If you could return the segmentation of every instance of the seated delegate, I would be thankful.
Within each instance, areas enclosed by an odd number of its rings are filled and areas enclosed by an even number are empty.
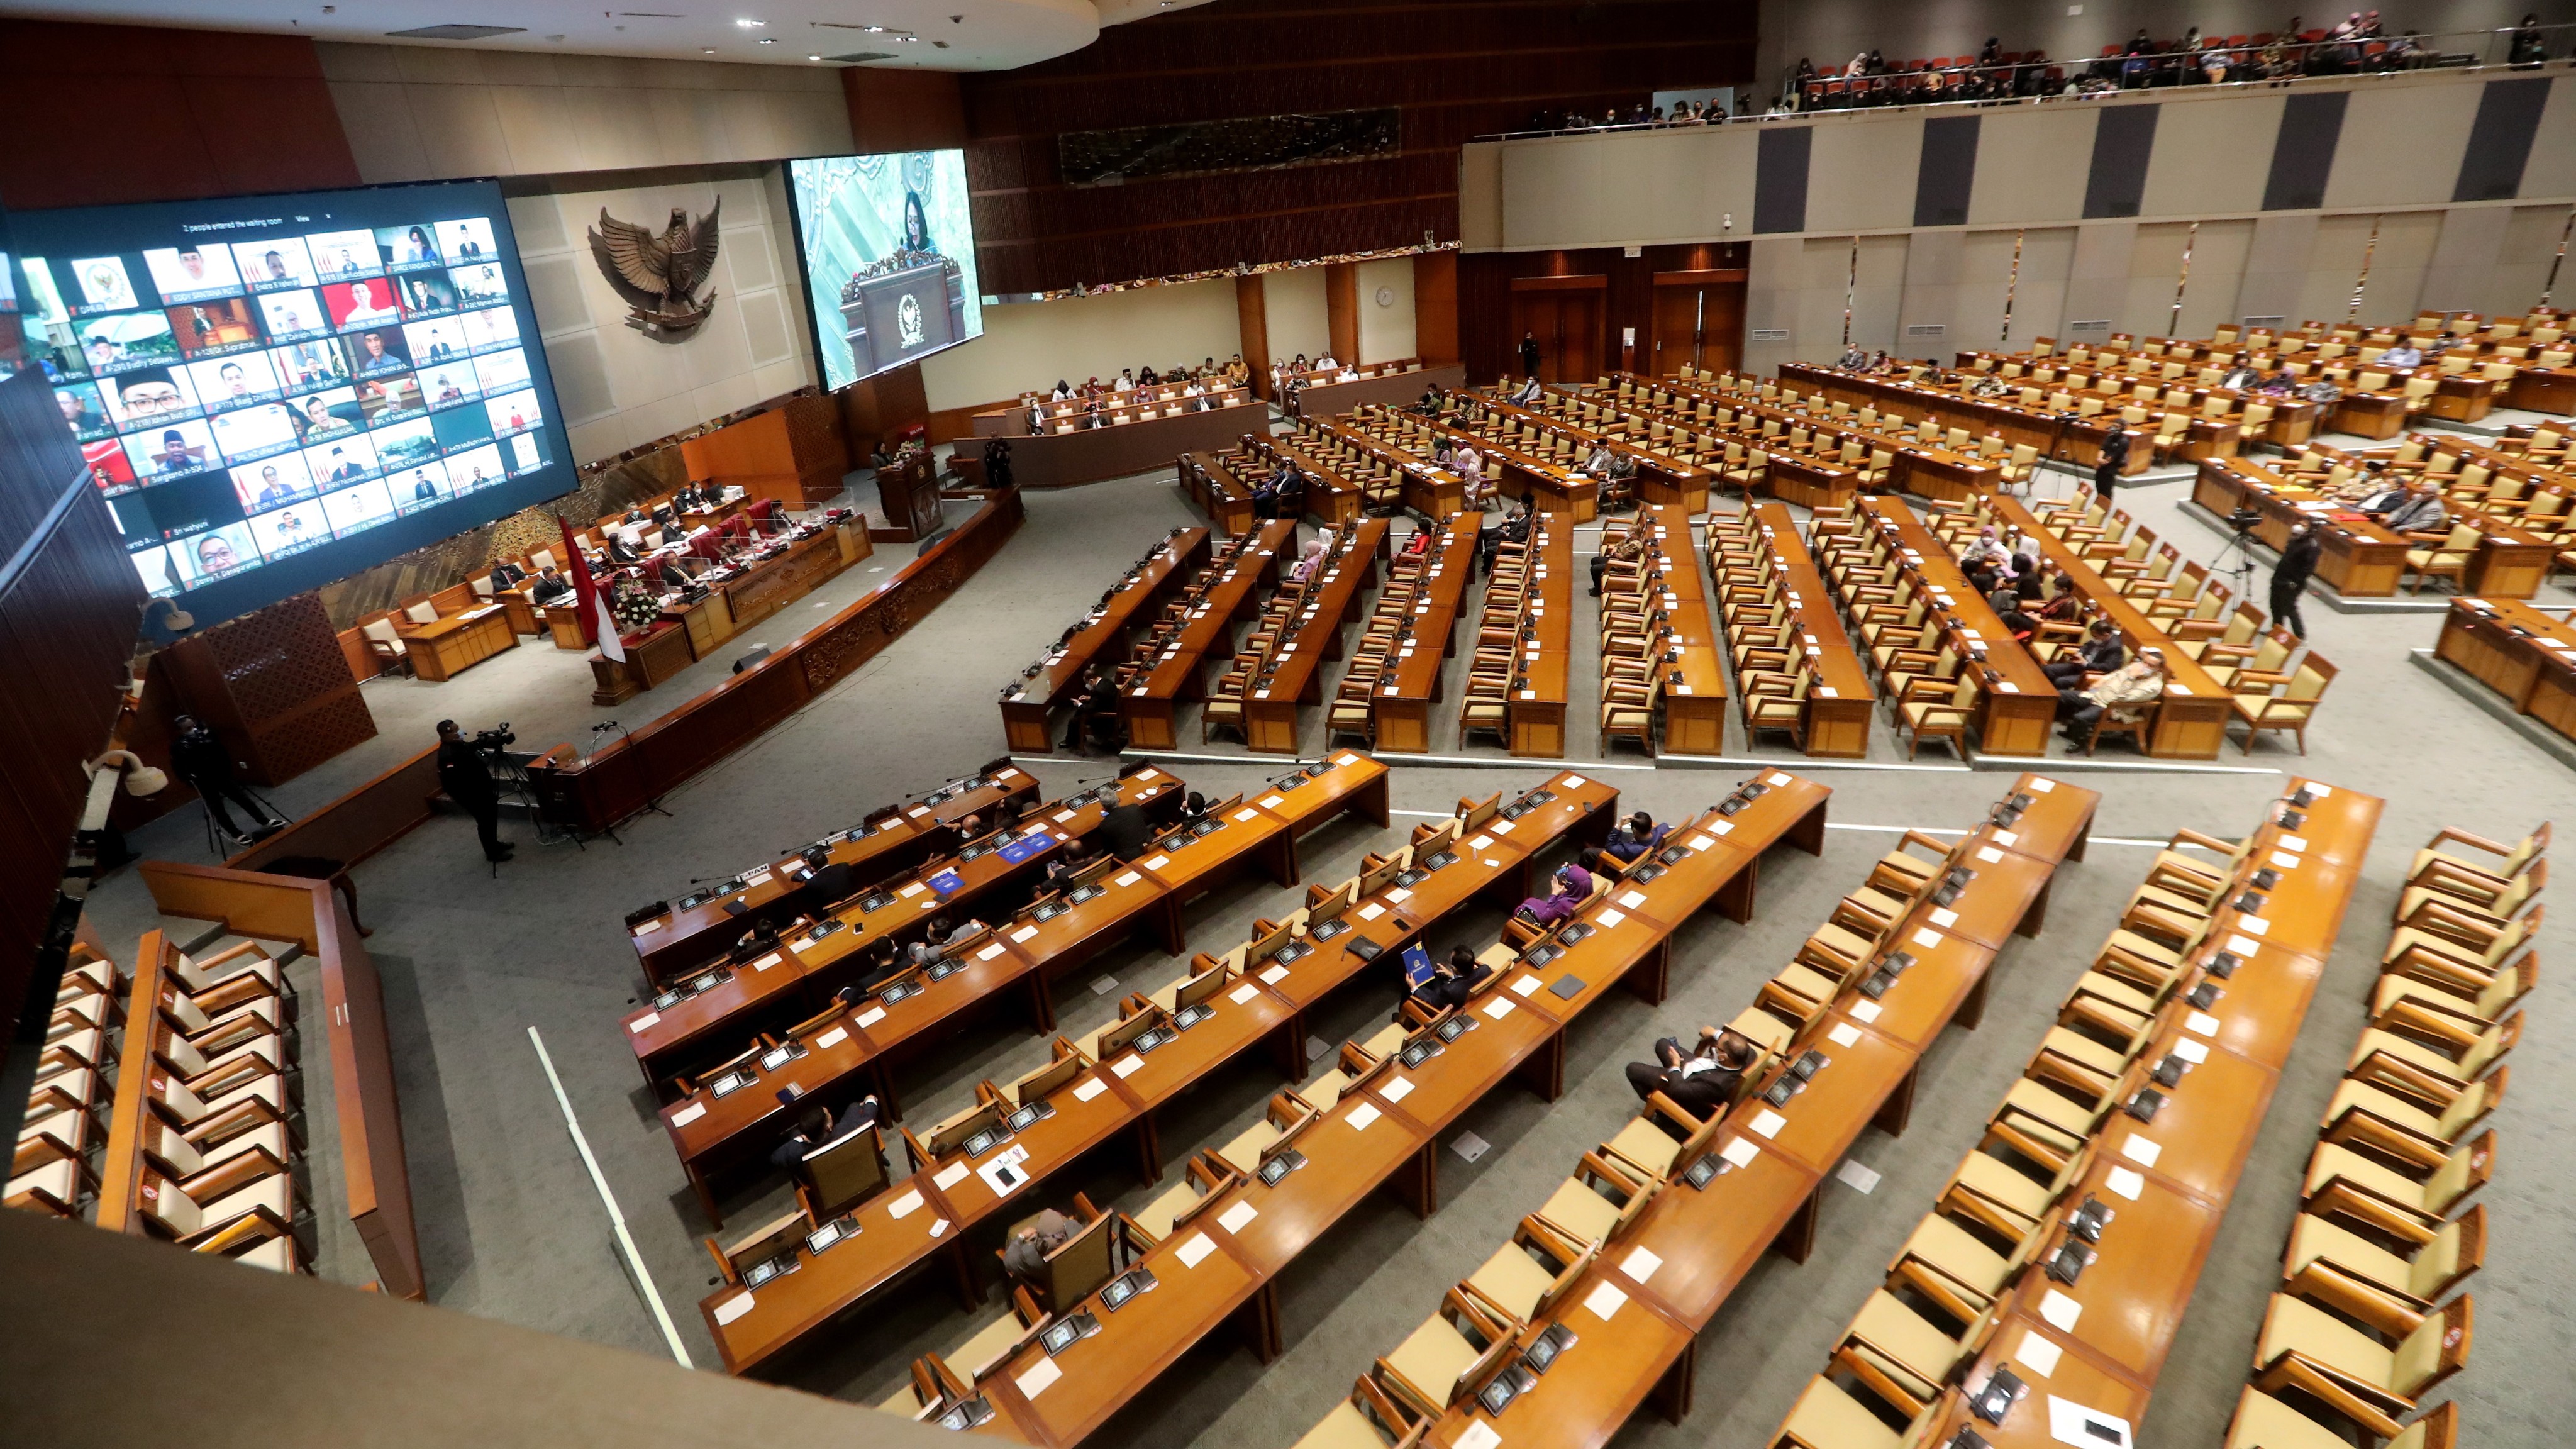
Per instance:
[[[1544,927],[1551,927],[1570,919],[1592,894],[1593,884],[1591,874],[1580,865],[1569,863],[1559,868],[1553,878],[1554,890],[1547,896],[1526,898],[1516,910],[1515,916]]]
[[[1411,991],[1410,998],[1435,1013],[1464,1007],[1491,975],[1491,969],[1479,962],[1468,946],[1455,946],[1446,960],[1435,964],[1433,975]]]
[[[771,1165],[793,1174],[806,1154],[822,1146],[874,1125],[881,1119],[881,1108],[877,1097],[870,1095],[844,1109],[837,1118],[819,1102],[808,1102],[799,1116],[796,1125],[770,1153]]]
[[[1594,871],[1617,873],[1659,846],[1670,832],[1670,825],[1657,826],[1648,812],[1640,810],[1613,826],[1601,846],[1580,851],[1582,865]]]
[[[1664,1037],[1655,1044],[1656,1062],[1632,1062],[1625,1067],[1626,1078],[1641,1101],[1659,1091],[1693,1117],[1704,1118],[1728,1108],[1758,1056],[1753,1041],[1732,1029],[1703,1026],[1695,1046],[1686,1054],[1677,1038]]]

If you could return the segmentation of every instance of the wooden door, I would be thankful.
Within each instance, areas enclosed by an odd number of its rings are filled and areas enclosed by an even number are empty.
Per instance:
[[[1517,288],[1513,292],[1510,376],[1523,376],[1520,350],[1524,337],[1534,333],[1539,352],[1538,377],[1546,383],[1590,383],[1599,375],[1602,352],[1603,289],[1599,286],[1542,285]],[[1536,279],[1546,284],[1557,279]]]
[[[1685,364],[1703,371],[1730,371],[1736,367],[1741,355],[1744,285],[1742,281],[1700,282],[1659,282],[1654,289],[1652,354],[1646,370],[1656,376],[1676,376]]]

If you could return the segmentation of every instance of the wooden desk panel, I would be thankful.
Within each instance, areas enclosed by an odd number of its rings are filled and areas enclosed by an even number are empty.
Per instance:
[[[1361,597],[1376,584],[1377,560],[1385,551],[1389,525],[1385,519],[1369,518],[1347,531],[1345,545],[1297,615],[1296,634],[1271,658],[1267,675],[1256,678],[1242,705],[1247,748],[1259,753],[1296,754],[1300,732],[1298,713],[1301,706],[1321,702],[1322,665],[1341,653],[1341,630],[1362,617]]]
[[[478,663],[517,646],[518,637],[512,628],[507,610],[499,604],[489,604],[424,625],[397,623],[397,629],[406,642],[406,658],[411,662],[416,679],[442,683]]]
[[[1783,503],[1755,504],[1752,512],[1763,539],[1773,573],[1800,629],[1803,658],[1816,677],[1805,705],[1805,754],[1818,757],[1865,758],[1876,705],[1871,681],[1841,623],[1835,597],[1809,553],[1800,527]]]
[[[1038,488],[1064,487],[1146,472],[1187,451],[1215,451],[1261,425],[1268,412],[1239,391],[1220,395],[1217,406],[1207,411],[1185,411],[1176,416],[1139,418],[1114,425],[1015,437],[1010,442],[1014,485]]]
[[[730,619],[737,631],[747,629],[791,604],[848,566],[836,533],[826,531],[791,544],[781,553],[755,564],[745,572],[721,583]]]
[[[1470,1400],[1435,1421],[1422,1442],[1447,1449],[1496,1433],[1502,1442],[1560,1449],[1597,1449],[1608,1442],[1668,1374],[1680,1367],[1680,1382],[1666,1389],[1668,1417],[1677,1422],[1688,1405],[1688,1363],[1694,1347],[1692,1330],[1672,1320],[1636,1293],[1636,1284],[1598,1266],[1572,1287],[1548,1319],[1563,1323],[1577,1335],[1534,1386],[1515,1398],[1498,1419]]]
[[[1717,1154],[1736,1139],[1752,1141],[1755,1155],[1742,1167],[1728,1166],[1702,1190],[1675,1179],[1639,1217],[1605,1259],[1681,1322],[1704,1328],[1739,1283],[1807,1205],[1821,1178],[1781,1152],[1762,1150],[1762,1142],[1736,1129],[1722,1131],[1709,1150]],[[1652,1269],[1635,1258],[1640,1249],[1662,1260]]]
[[[2055,688],[2025,649],[1992,648],[1978,665],[1982,683],[1976,724],[1979,752],[1992,755],[2046,755],[2058,700]],[[1927,587],[1941,614],[1953,622],[1960,633],[1980,640],[2005,641],[2011,637],[1982,595],[1971,588],[1948,550],[1904,505],[1870,497],[1861,501],[1862,516],[1876,527],[1904,565]]]
[[[2435,656],[2457,666],[2504,696],[2516,713],[2530,715],[2564,735],[2576,739],[2576,720],[2564,703],[2576,690],[2576,627],[2516,600],[2472,597],[2453,600],[2436,644]]]
[[[1664,690],[1663,748],[1675,753],[1716,755],[1725,752],[1727,670],[1690,524],[1692,513],[1675,504],[1641,504],[1637,520],[1664,572],[1664,589],[1660,603],[1673,634],[1666,651],[1680,657],[1660,664]]]
[[[1442,679],[1446,660],[1455,652],[1456,627],[1474,571],[1481,515],[1460,514],[1442,525],[1417,577],[1420,589],[1407,617],[1412,633],[1401,638],[1371,702],[1375,749],[1418,754],[1430,751],[1430,707],[1443,696]]]
[[[1261,524],[1240,550],[1207,564],[1191,587],[1200,591],[1177,638],[1170,640],[1150,662],[1142,681],[1130,684],[1118,705],[1132,748],[1177,749],[1178,705],[1205,699],[1205,673],[1210,657],[1231,654],[1238,622],[1257,612],[1257,591],[1277,583],[1279,557],[1296,527],[1291,521],[1274,520]],[[1013,748],[1030,735],[1024,725],[1032,715],[1030,695],[1003,703],[1006,727],[1013,731]],[[1041,727],[1042,748],[1052,749],[1053,735]],[[1050,685],[1050,704],[1060,697]]]
[[[1534,529],[1530,549],[1533,575],[1528,610],[1538,637],[1522,645],[1517,679],[1507,701],[1509,749],[1514,756],[1562,758],[1565,752],[1570,663],[1574,563],[1572,528],[1551,518]]]
[[[1210,554],[1209,532],[1203,528],[1181,529],[1162,543],[1141,567],[1126,576],[1071,636],[1041,659],[1036,671],[1003,697],[1001,706],[1008,745],[1014,751],[1052,753],[1054,742],[1047,713],[1073,694],[1094,662],[1114,663],[1123,656],[1126,635],[1141,619],[1150,620],[1157,605],[1207,564]]]
[[[2109,1185],[2110,1173],[2137,1171],[2114,1152],[2106,1152],[2066,1191],[2065,1202],[2079,1205],[2089,1193],[2116,1212],[2092,1250],[2098,1255],[2074,1285],[2062,1284],[2034,1268],[2004,1300],[2013,1312],[2037,1318],[2053,1294],[2071,1299],[2083,1309],[2067,1336],[2115,1369],[2145,1382],[2153,1382],[2168,1354],[2224,1211],[2152,1178],[2144,1178],[2134,1199]]]

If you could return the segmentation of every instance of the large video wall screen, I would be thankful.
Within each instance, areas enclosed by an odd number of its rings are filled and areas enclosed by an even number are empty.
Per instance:
[[[500,190],[488,181],[14,214],[28,355],[43,368],[148,590],[182,605],[209,625],[569,491],[576,482]]]
[[[962,150],[791,160],[789,177],[811,316],[826,386],[834,389],[980,336],[981,304]]]

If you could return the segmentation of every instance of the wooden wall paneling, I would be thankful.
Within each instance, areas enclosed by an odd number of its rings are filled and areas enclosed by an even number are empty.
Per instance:
[[[1268,370],[1267,312],[1264,277],[1256,274],[1237,276],[1236,284],[1242,355],[1250,372],[1250,389],[1256,397],[1269,401],[1273,392]]]
[[[179,641],[161,654],[181,708],[213,727],[248,766],[247,778],[255,785],[279,785],[376,735],[376,726],[319,596],[308,592]]]
[[[799,509],[827,500],[839,492],[849,464],[840,404],[828,397],[802,396],[777,407],[684,442],[679,447],[690,479],[743,487],[753,498],[774,498]]]
[[[1096,44],[1043,64],[965,78],[969,165],[983,278],[989,291],[1025,291],[1417,244],[1427,229],[1442,240],[1457,237],[1457,146],[1468,137],[1519,128],[1538,110],[1600,110],[1643,101],[1655,89],[1750,80],[1756,5],[1744,1],[1628,0],[1589,4],[1542,0],[1472,6],[1417,0],[1220,0],[1104,30]],[[1056,165],[1061,132],[1383,106],[1400,109],[1399,152],[1339,163],[1193,176],[1134,179],[1115,187],[1066,187]]]
[[[1551,279],[1600,277],[1602,361],[1616,362],[1621,328],[1637,328],[1640,361],[1649,357],[1655,317],[1655,279],[1658,273],[1741,273],[1747,268],[1750,244],[1738,242],[1646,246],[1633,258],[1612,247],[1549,251],[1457,254],[1455,310],[1460,346],[1470,385],[1485,385],[1518,373],[1517,346],[1524,328],[1514,324],[1515,294],[1543,290]],[[1734,309],[1732,338],[1740,349],[1742,314],[1740,304]]]
[[[311,42],[303,37],[8,19],[0,22],[0,83],[21,115],[64,118],[41,143],[0,147],[0,200],[20,210],[357,186],[362,180]]]
[[[0,383],[0,681],[0,758],[10,762],[0,773],[0,1010],[15,1018],[26,1001],[53,914],[54,900],[89,787],[83,765],[105,746],[117,711],[145,595],[104,502],[91,486],[41,370],[27,369]],[[33,993],[50,1002],[51,985]],[[59,954],[41,953],[58,970]]]
[[[859,464],[884,441],[919,425],[929,427],[934,441],[972,434],[971,423],[943,437],[929,410],[922,369],[917,362],[845,386],[833,394],[840,411],[848,464]]]
[[[1335,263],[1324,267],[1328,342],[1335,359],[1355,364],[1359,359],[1357,268],[1353,263]]]
[[[1420,253],[1413,258],[1416,353],[1427,366],[1454,362],[1460,359],[1458,304],[1458,254],[1454,251]]]
[[[876,69],[852,66],[841,69],[840,77],[849,108],[851,132],[858,154],[961,148],[968,140],[959,73],[922,70]]]

